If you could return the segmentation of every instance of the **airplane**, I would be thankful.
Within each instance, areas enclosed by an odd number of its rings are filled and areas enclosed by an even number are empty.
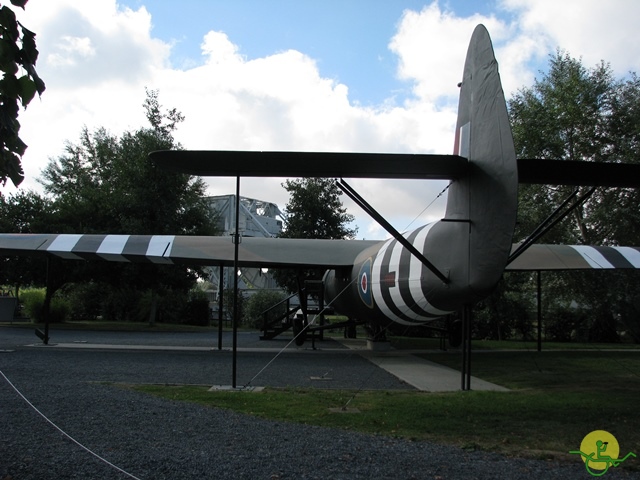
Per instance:
[[[534,243],[553,223],[539,227],[528,239],[514,246],[513,239],[517,210],[518,183],[531,183],[625,187],[640,188],[640,165],[527,159],[517,159],[506,104],[491,40],[485,27],[479,24],[472,34],[462,76],[453,155],[365,153],[205,151],[162,151],[150,153],[150,160],[166,170],[195,175],[244,177],[249,176],[340,178],[339,184],[345,193],[383,225],[393,237],[386,241],[264,238],[244,238],[236,244],[227,237],[128,235],[0,234],[0,255],[51,255],[67,259],[97,259],[122,262],[143,262],[271,268],[326,268],[324,279],[325,298],[336,311],[354,319],[361,319],[378,330],[390,324],[420,325],[462,309],[466,334],[463,346],[470,350],[470,306],[491,294],[505,271],[631,268],[640,268],[640,247],[541,245]],[[444,218],[411,231],[398,233],[343,178],[426,179],[447,179],[451,181]]]

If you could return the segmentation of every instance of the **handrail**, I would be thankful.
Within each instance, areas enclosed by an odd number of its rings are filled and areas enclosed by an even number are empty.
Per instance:
[[[292,294],[284,299],[265,310],[261,314],[263,318],[263,335],[266,336],[268,329],[278,322],[286,318],[288,319],[290,315],[300,308],[299,305],[294,308],[290,308],[290,300],[298,294]],[[284,313],[269,321],[269,312],[283,305],[283,303],[287,305]]]

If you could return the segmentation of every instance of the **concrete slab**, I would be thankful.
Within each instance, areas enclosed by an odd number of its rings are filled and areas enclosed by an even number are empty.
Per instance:
[[[383,355],[373,352],[359,352],[363,357],[407,383],[422,391],[433,392],[449,392],[461,390],[461,373],[457,370],[408,354],[388,354]],[[473,376],[471,376],[471,390],[496,391],[510,391],[506,388],[486,381]]]
[[[366,359],[410,385],[421,391],[434,392],[449,392],[461,390],[461,373],[456,370],[424,359],[411,354],[411,352],[394,350],[388,351],[372,351],[367,348],[367,344],[358,339],[348,339],[341,342],[350,349],[355,350]],[[471,390],[494,391],[510,391],[506,388],[493,383],[471,376]]]
[[[250,392],[259,393],[264,391],[265,387],[259,386],[240,386],[234,387],[230,385],[214,385],[207,391],[212,392],[224,391],[227,392]]]

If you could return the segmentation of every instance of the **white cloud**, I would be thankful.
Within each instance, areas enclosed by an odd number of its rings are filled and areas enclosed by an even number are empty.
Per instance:
[[[418,12],[407,10],[399,22],[398,31],[391,41],[389,46],[392,51],[398,55],[400,61],[398,74],[401,78],[415,81],[414,93],[417,97],[428,102],[434,102],[443,98],[457,101],[457,91],[455,87],[461,79],[464,60],[470,36],[477,24],[482,23],[488,28],[494,38],[502,38],[507,28],[504,23],[493,16],[488,17],[477,14],[470,17],[459,17],[451,11],[441,9],[436,0]]]
[[[640,3],[626,0],[610,0],[605,2],[598,0],[538,0],[534,1],[524,0],[502,0],[502,6],[516,16],[522,33],[552,54],[557,46],[569,52],[573,57],[582,58],[585,66],[591,67],[603,60],[610,63],[616,74],[621,76],[638,69],[640,62],[640,51],[635,40],[637,29],[637,20],[640,16]]]
[[[238,47],[231,42],[226,34],[220,32],[210,31],[205,36],[201,47],[203,55],[208,57],[207,63],[212,64],[218,64],[225,65],[242,62],[242,58],[238,53]]]
[[[92,57],[96,55],[96,50],[92,45],[91,39],[87,37],[82,37],[62,36],[60,42],[57,46],[57,53],[50,53],[46,60],[48,64],[54,67],[75,66],[77,62],[75,57],[86,58]]]

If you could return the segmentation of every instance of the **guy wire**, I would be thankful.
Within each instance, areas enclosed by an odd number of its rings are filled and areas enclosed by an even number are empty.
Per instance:
[[[405,230],[408,230],[410,226],[424,214],[433,204],[439,198],[446,192],[453,182],[452,180],[439,194],[437,194],[431,202],[405,227]]]
[[[244,385],[245,389],[247,387],[283,353],[297,338],[305,332],[305,330],[314,324],[317,317],[321,315],[327,308],[349,288],[356,280],[355,278],[345,286],[332,301],[327,304],[314,318],[313,321],[304,326],[304,328],[278,352],[276,354],[260,371]]]

